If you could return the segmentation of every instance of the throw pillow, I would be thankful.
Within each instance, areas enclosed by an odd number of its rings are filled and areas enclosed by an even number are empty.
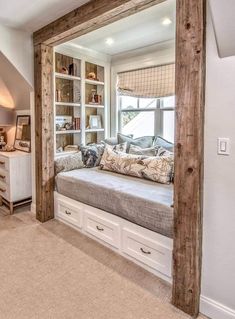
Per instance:
[[[117,152],[121,152],[126,153],[127,149],[127,142],[126,142],[124,143],[123,143],[111,146],[111,145],[106,144],[106,147],[110,148],[112,150]]]
[[[153,146],[160,146],[167,150],[171,152],[174,152],[174,144],[170,142],[159,136],[158,135],[155,139],[153,144],[155,145]]]
[[[118,143],[118,138],[116,137],[111,137],[106,139],[105,138],[104,143],[105,143],[109,145],[117,145]],[[131,137],[132,139],[133,135],[131,134],[129,135],[127,135],[127,137]]]
[[[127,154],[129,151],[130,144],[136,145],[142,148],[148,148],[152,146],[153,144],[154,137],[152,136],[147,136],[141,137],[134,139],[128,136],[124,135],[120,133],[118,133],[118,141],[119,145],[121,143],[127,142]]]
[[[105,145],[103,144],[89,144],[89,145],[81,147],[82,157],[83,162],[86,168],[90,168],[95,167],[100,165],[100,161],[104,151]]]
[[[165,184],[169,184],[171,182],[174,162],[173,156],[151,157],[144,157],[146,156],[127,154],[113,151],[109,148],[105,148],[105,150],[100,163],[100,168],[104,170],[111,171],[122,174],[127,175],[133,176],[141,178],[145,178],[153,181]]]
[[[56,158],[54,163],[55,169],[55,173],[56,175],[61,172],[71,171],[71,170],[83,168],[84,166],[82,159],[82,155],[81,152],[78,152],[78,153],[66,155],[61,156]]]
[[[154,146],[150,148],[142,148],[138,146],[131,144],[130,143],[129,154],[137,155],[150,156],[168,156],[173,155],[173,153],[168,151],[162,147],[158,146]]]

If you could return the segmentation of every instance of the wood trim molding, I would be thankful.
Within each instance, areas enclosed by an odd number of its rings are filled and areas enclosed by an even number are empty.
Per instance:
[[[174,202],[174,245],[173,258],[174,264],[173,287],[173,293],[172,300],[174,305],[192,316],[197,316],[199,311],[199,303],[201,279],[202,230],[203,175],[204,115],[205,73],[205,58],[206,10],[206,0],[177,0],[176,66],[176,80],[176,93],[176,130],[175,163]]]
[[[172,301],[174,305],[192,316],[197,316],[199,308],[201,266],[202,224],[203,150],[204,105],[205,75],[205,24],[206,0],[176,0],[177,4],[176,66],[176,83],[176,136],[175,159],[175,179],[174,228],[175,232],[174,239],[174,251],[173,255],[174,261],[173,294]],[[35,92],[36,158],[36,215],[38,220],[44,222],[54,217],[54,150],[53,145],[54,141],[53,104],[53,46],[65,42],[106,25],[166,0],[93,0],[71,12],[34,33],[35,57]]]
[[[39,30],[34,33],[34,44],[36,45],[42,43],[54,46],[68,41],[116,21],[128,16],[165,1],[167,0],[97,0],[93,0],[74,10]]]
[[[35,157],[36,171],[36,216],[39,221],[44,222],[54,217],[54,194],[53,196],[54,188],[54,130],[53,89],[53,47],[42,44],[40,44],[34,47],[35,58],[34,59],[35,87],[35,143],[36,153]]]

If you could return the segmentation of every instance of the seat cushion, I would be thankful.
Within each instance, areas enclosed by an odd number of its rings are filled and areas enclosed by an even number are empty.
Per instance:
[[[172,185],[164,185],[149,181],[105,171],[95,168],[89,169],[86,168],[57,174],[56,181],[57,191],[63,195],[73,199],[121,217],[129,221],[151,230],[168,237],[173,238],[173,210],[171,206],[173,202],[173,189]]]

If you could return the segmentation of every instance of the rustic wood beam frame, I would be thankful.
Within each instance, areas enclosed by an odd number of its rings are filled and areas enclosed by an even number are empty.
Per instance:
[[[201,274],[202,235],[202,201],[203,179],[203,138],[204,116],[205,70],[205,52],[206,0],[176,0],[177,5],[176,16],[177,23],[176,42],[176,131],[175,147],[174,220],[173,281],[172,296],[172,304],[194,317],[199,313],[199,305]],[[92,0],[92,1],[76,9],[34,33],[35,59],[35,89],[36,155],[36,208],[38,221],[44,222],[54,217],[53,191],[54,187],[54,155],[53,90],[53,47],[118,20],[165,1],[166,0]]]

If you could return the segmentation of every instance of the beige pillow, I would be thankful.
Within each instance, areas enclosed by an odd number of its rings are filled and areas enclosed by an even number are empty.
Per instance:
[[[148,179],[157,182],[165,184],[169,184],[171,182],[173,170],[174,162],[173,156],[162,156],[148,157],[117,152],[114,151],[109,148],[105,148],[105,150],[100,163],[100,168],[104,170],[111,171],[122,174],[127,175]]]

